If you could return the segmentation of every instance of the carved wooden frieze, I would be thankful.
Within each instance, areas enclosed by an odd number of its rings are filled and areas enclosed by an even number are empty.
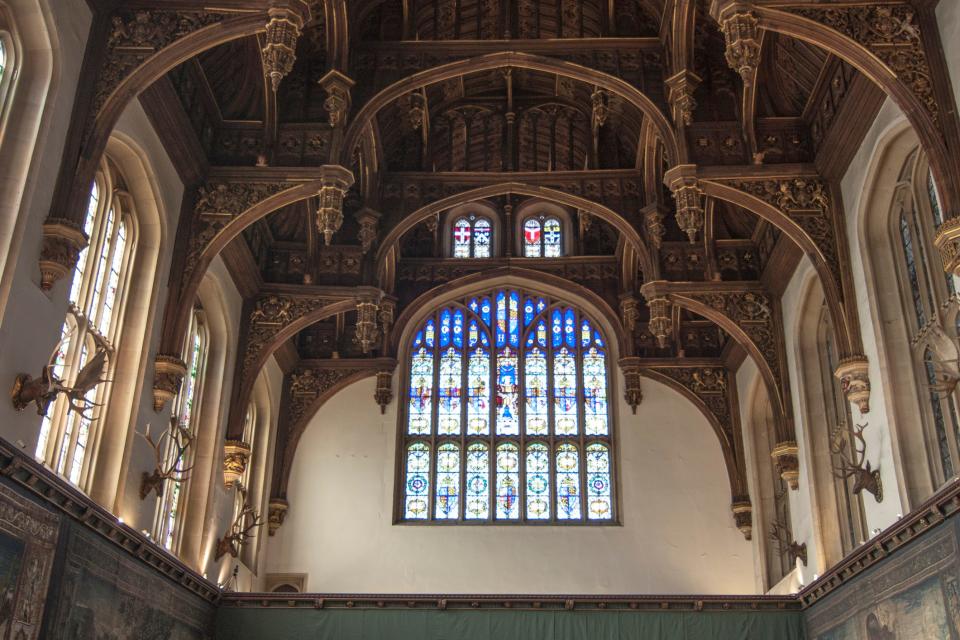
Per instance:
[[[939,107],[933,88],[932,75],[921,38],[921,32],[915,9],[907,2],[896,4],[881,4],[846,6],[830,5],[785,7],[778,8],[822,24],[857,42],[888,66],[901,82],[910,90],[927,112],[934,123],[939,121]]]
[[[206,11],[182,11],[151,9],[120,9],[111,15],[111,30],[108,38],[106,58],[97,77],[93,113],[98,114],[111,93],[138,67],[148,58],[161,49],[198,30],[224,20],[229,14]]]
[[[249,317],[247,335],[242,363],[242,379],[252,372],[252,368],[266,346],[280,330],[310,313],[339,300],[353,299],[353,293],[346,294],[342,297],[328,297],[305,295],[295,295],[268,293],[260,296],[254,303]]]
[[[318,398],[341,382],[364,371],[364,368],[334,368],[306,367],[294,370],[289,376],[290,396],[288,423],[291,427],[298,424]]]
[[[727,445],[731,447],[735,440],[733,421],[728,394],[727,370],[722,366],[704,366],[681,367],[665,366],[661,367],[651,366],[646,367],[657,372],[677,382],[688,390],[702,402],[713,415],[722,429],[727,440]]]

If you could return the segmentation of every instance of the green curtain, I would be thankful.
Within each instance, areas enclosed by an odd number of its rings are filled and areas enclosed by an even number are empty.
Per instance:
[[[223,607],[218,610],[216,640],[803,640],[802,613],[782,611],[763,612],[575,611],[497,611],[375,610],[255,609]]]

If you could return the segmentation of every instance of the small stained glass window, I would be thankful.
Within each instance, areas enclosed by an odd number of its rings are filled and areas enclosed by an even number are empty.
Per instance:
[[[484,217],[472,214],[456,218],[452,226],[452,254],[454,258],[491,258],[492,236],[492,226],[490,220]]]
[[[403,422],[398,503],[401,521],[516,523],[531,522],[574,523],[608,523],[614,520],[613,446],[609,402],[609,359],[602,333],[592,320],[569,304],[525,291],[502,289],[444,305],[425,318],[412,336],[408,363],[409,389]]]
[[[523,257],[534,258],[544,257],[551,258],[561,257],[563,253],[563,235],[561,221],[555,217],[541,216],[534,216],[525,220],[523,224]]]

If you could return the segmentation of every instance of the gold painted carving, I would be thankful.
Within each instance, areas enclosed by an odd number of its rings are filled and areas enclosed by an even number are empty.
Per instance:
[[[732,503],[731,508],[734,516],[734,520],[737,527],[749,542],[752,538],[752,506],[748,497],[745,496],[740,499]]]
[[[750,11],[737,11],[721,17],[721,26],[726,42],[725,58],[730,67],[738,72],[746,86],[751,86],[754,82],[761,55],[760,34],[757,17]]]
[[[688,236],[691,243],[695,243],[698,232],[704,227],[704,195],[697,178],[695,165],[679,165],[669,170],[664,176],[664,181],[672,191],[676,204],[676,218],[678,225]]]
[[[376,375],[376,385],[374,397],[381,410],[381,414],[385,414],[386,408],[391,402],[393,398],[392,391],[392,371],[378,371]]]
[[[294,12],[283,8],[274,8],[269,11],[269,20],[266,26],[264,45],[262,49],[262,56],[264,73],[270,80],[273,91],[277,91],[281,82],[293,69],[296,58],[296,47],[303,25],[303,19]]]
[[[87,244],[88,240],[80,225],[72,220],[55,218],[48,218],[43,225],[43,238],[39,263],[41,278],[40,286],[42,290],[49,291],[56,282],[70,274],[76,265],[80,252]]]
[[[621,358],[619,363],[623,374],[625,383],[624,388],[624,399],[631,408],[634,415],[636,414],[637,406],[641,403],[643,398],[642,391],[641,373],[643,368],[641,359],[634,357]]]
[[[327,96],[323,103],[324,109],[328,115],[328,121],[331,127],[336,128],[343,126],[346,122],[351,103],[351,90],[355,82],[335,69],[327,73],[319,82],[326,92]]]
[[[701,82],[701,78],[691,71],[684,70],[665,80],[668,91],[668,101],[671,106],[672,115],[675,125],[681,125],[690,126],[693,122],[693,116],[697,106],[697,102],[694,98],[694,92]]]
[[[857,406],[861,414],[868,413],[870,409],[869,404],[871,387],[870,383],[868,361],[865,356],[857,356],[841,360],[835,371],[836,378],[840,381],[841,389],[849,402]]]
[[[238,440],[233,440],[227,439],[224,445],[223,472],[225,487],[229,489],[236,483],[240,482],[246,470],[249,461],[251,450],[251,445],[245,442]]]
[[[775,461],[779,474],[792,490],[799,490],[799,465],[798,454],[799,450],[796,441],[786,441],[776,445],[770,455]]]
[[[357,303],[357,320],[355,334],[355,340],[361,347],[364,353],[369,353],[376,343],[380,336],[377,323],[378,313],[378,306],[375,302],[367,300],[362,300]]]
[[[943,265],[946,272],[960,275],[960,217],[956,217],[948,220],[940,227],[935,239],[935,244],[940,254]]]
[[[154,409],[158,413],[163,410],[166,403],[176,397],[179,392],[183,379],[186,374],[186,365],[178,356],[160,354],[156,356],[154,364],[154,380],[153,387]]]
[[[268,520],[268,532],[269,536],[274,536],[283,523],[289,509],[289,503],[285,500],[278,498],[273,498],[269,501]]]

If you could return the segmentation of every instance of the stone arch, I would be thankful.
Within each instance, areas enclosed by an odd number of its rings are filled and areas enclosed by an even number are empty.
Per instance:
[[[636,252],[640,258],[641,267],[645,274],[656,274],[660,271],[640,235],[630,222],[620,214],[602,205],[578,196],[546,187],[530,185],[518,182],[507,182],[472,189],[432,202],[409,214],[384,237],[376,256],[376,272],[382,283],[389,282],[388,274],[392,271],[389,264],[390,257],[396,255],[395,248],[401,237],[416,225],[432,216],[461,204],[502,195],[513,194],[540,198],[545,201],[584,210],[602,219],[617,229]]]
[[[555,60],[542,56],[510,51],[506,51],[453,62],[419,72],[390,85],[375,95],[358,111],[346,131],[343,146],[339,151],[340,163],[348,167],[353,150],[359,143],[364,131],[373,123],[376,115],[384,106],[415,89],[469,73],[474,73],[508,67],[522,68],[556,74],[594,85],[622,96],[646,116],[655,126],[658,135],[665,145],[668,159],[674,164],[682,161],[685,150],[679,143],[669,121],[652,100],[632,85],[614,76],[569,62]]]

